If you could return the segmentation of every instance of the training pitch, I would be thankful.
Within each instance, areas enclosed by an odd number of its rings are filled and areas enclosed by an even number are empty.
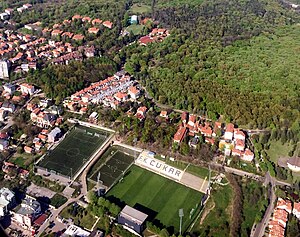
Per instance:
[[[61,143],[47,154],[45,156],[38,164],[39,166],[48,170],[48,171],[55,172],[59,174],[73,178],[73,177],[80,169],[90,158],[93,154],[104,142],[110,134],[104,131],[82,126],[75,126],[66,136]]]
[[[203,194],[180,184],[137,166],[133,165],[126,173],[124,177],[105,195],[114,202],[123,202],[144,212],[149,215],[151,219],[160,221],[164,226],[174,228],[174,233],[179,232],[179,222],[180,224],[178,213],[179,209],[183,208],[184,214],[182,222],[182,231],[186,230],[199,209],[199,208]],[[197,211],[192,211],[192,209],[197,209]],[[192,218],[190,220],[190,213]]]
[[[110,187],[123,173],[131,164],[134,160],[133,156],[131,156],[118,149],[117,147],[111,147],[101,156],[101,160],[99,161],[99,165],[96,163],[92,169],[91,175],[90,173],[89,175],[89,179],[95,183],[97,181],[99,173],[100,171],[100,180],[103,185],[107,187]],[[109,160],[103,165],[100,169],[100,165],[107,160]]]

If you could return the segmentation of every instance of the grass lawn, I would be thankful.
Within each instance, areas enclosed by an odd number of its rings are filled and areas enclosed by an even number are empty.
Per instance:
[[[67,198],[59,194],[55,194],[51,199],[51,203],[50,204],[56,208],[57,208],[64,204],[67,200]]]
[[[266,151],[272,162],[274,162],[276,165],[277,163],[278,158],[283,157],[288,157],[288,154],[291,149],[292,151],[293,146],[289,143],[286,143],[282,144],[280,140],[278,141],[273,141],[275,140],[269,142],[270,146],[269,150]]]
[[[188,165],[187,163],[180,161],[171,161],[168,159],[166,160],[162,160],[164,161],[168,164],[182,170],[183,170],[187,169],[185,170],[189,173],[204,179],[206,176],[208,179],[209,174],[209,170],[207,168],[198,166],[192,164]],[[216,174],[213,170],[211,173],[212,177],[213,176]]]
[[[231,186],[229,185],[223,187],[215,185],[215,187],[209,200],[200,219],[204,218],[201,224],[199,219],[192,230],[197,236],[212,236],[225,237],[229,236],[230,226],[231,205],[231,201],[233,197],[233,192]],[[207,212],[205,216],[202,215]]]
[[[34,156],[34,155],[23,153],[24,154],[19,154],[15,153],[9,160],[9,162],[11,162],[17,165],[22,168],[26,169],[33,163],[35,158],[39,156],[39,155]]]
[[[135,3],[137,4],[133,4],[133,6],[129,9],[131,10],[129,10],[131,14],[137,14],[150,13],[151,11],[151,6],[143,4]]]
[[[142,34],[144,27],[143,25],[131,25],[126,28],[126,29],[129,33],[131,30],[134,35],[138,35]]]
[[[48,154],[45,157],[38,165],[47,169],[52,170],[61,174],[67,176],[73,177],[79,170],[89,159],[94,152],[101,146],[109,135],[110,134],[104,134],[104,131],[96,130],[98,129],[89,128],[81,126],[77,126],[72,130],[67,135],[59,144],[57,147]]]
[[[170,180],[134,165],[130,169],[127,175],[125,174],[124,179],[113,187],[107,194],[108,199],[117,201],[118,199],[133,207],[135,207],[149,214],[151,219],[157,220],[165,226],[168,227],[176,233],[179,231],[179,223],[178,210],[183,207],[185,216],[183,219],[183,230],[186,230],[191,221],[189,218],[190,211],[200,203],[203,194]]]
[[[90,181],[92,181],[96,182],[97,180],[98,174],[100,171],[101,176],[100,178],[104,185],[108,187],[110,187],[114,183],[131,164],[134,160],[133,156],[131,156],[123,152],[116,147],[110,147],[101,157],[97,163],[94,166],[88,176]],[[108,158],[108,160],[101,168],[101,163],[102,165]]]

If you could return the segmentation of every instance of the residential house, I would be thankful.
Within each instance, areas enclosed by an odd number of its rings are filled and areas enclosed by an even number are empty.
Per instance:
[[[72,18],[72,21],[78,20],[82,20],[82,16],[78,15],[74,15]]]
[[[246,148],[244,153],[242,157],[242,160],[250,162],[254,159],[254,154],[250,149]]]
[[[245,141],[240,139],[236,139],[235,144],[235,149],[242,151],[244,151],[245,147]]]
[[[234,139],[244,140],[243,141],[247,138],[246,137],[243,131],[239,130],[240,129],[235,129],[234,134]]]
[[[20,88],[22,93],[32,95],[35,91],[35,87],[32,85],[25,83],[24,83],[20,85]]]
[[[174,139],[173,137],[174,142],[179,143],[181,143],[185,136],[187,132],[187,128],[185,127],[180,126],[176,133],[175,132]]]
[[[292,214],[293,212],[293,216],[294,214],[300,221],[300,202],[294,202],[293,210]]]
[[[99,30],[99,28],[91,27],[93,28],[89,28],[88,31],[88,33],[93,34],[98,34]]]
[[[215,144],[215,140],[216,139],[212,138],[205,137],[205,142],[210,144],[213,145]]]
[[[138,90],[136,86],[132,86],[128,88],[128,94],[129,94],[131,98],[135,100],[139,98],[140,94],[140,90],[139,89]]]
[[[14,9],[10,8],[6,8],[8,9],[5,9],[5,12],[10,15],[13,13]]]
[[[51,34],[52,36],[57,37],[55,36],[59,36],[64,32],[62,30],[56,29],[52,31]]]
[[[73,36],[73,40],[80,41],[84,39],[84,36],[81,34],[77,34]]]
[[[187,112],[183,112],[181,115],[181,121],[185,124],[187,122],[188,118],[188,113]]]
[[[102,22],[102,20],[95,18],[97,19],[93,19],[92,21],[92,25],[98,25],[96,24],[100,25]]]
[[[47,138],[47,135],[43,134],[39,133],[41,134],[38,134],[38,137],[41,141],[46,142]]]
[[[0,13],[0,17],[2,21],[3,19],[3,21],[9,19],[10,17],[10,15],[8,13],[4,12],[2,13]]]
[[[163,110],[160,112],[160,116],[167,119],[168,117],[168,111]]]
[[[0,139],[0,151],[3,151],[7,149],[9,145],[9,142],[8,141],[4,139]]]
[[[0,120],[1,122],[5,121],[6,118],[8,114],[8,111],[4,110],[5,109],[0,108]]]
[[[32,5],[31,4],[25,4],[22,6],[26,9],[28,9],[32,8]]]
[[[82,18],[82,22],[91,22],[92,19],[90,17],[86,16]]]
[[[115,99],[121,102],[123,102],[127,100],[128,98],[128,94],[126,93],[121,92],[117,92],[114,96]]]
[[[58,127],[55,127],[48,135],[48,141],[49,143],[53,143],[53,142],[57,141],[57,140],[60,136],[61,138],[62,132]]]
[[[191,130],[195,125],[197,116],[192,114],[189,116],[189,120],[187,125]]]
[[[232,153],[231,154],[232,156],[236,156],[241,157],[243,153],[241,150],[237,149],[232,149]]]
[[[12,84],[8,83],[4,84],[3,87],[4,91],[10,94],[14,93],[16,89],[16,86]]]
[[[144,36],[142,37],[138,40],[140,45],[146,46],[150,43],[154,42],[154,39],[149,36]]]
[[[4,187],[0,189],[0,218],[5,216],[8,212],[15,204],[16,203],[15,196],[14,192],[10,191],[8,188]]]
[[[65,231],[62,236],[64,237],[69,236],[73,237],[74,236],[87,237],[91,236],[91,233],[77,226],[72,224],[73,225],[69,225],[67,229]]]
[[[12,220],[14,221],[23,228],[25,229],[32,230],[34,220],[41,214],[41,207],[40,203],[33,198],[28,196],[26,196],[26,197],[22,202],[20,206],[13,214]]]
[[[101,24],[104,26],[110,29],[113,27],[113,23],[109,21],[105,21]]]
[[[136,116],[139,120],[143,120],[145,118],[147,110],[147,107],[143,106],[141,108],[140,106],[137,110]]]
[[[289,158],[287,162],[288,168],[294,172],[300,172],[300,157],[292,157],[290,158]]]
[[[226,126],[225,134],[224,135],[224,139],[226,140],[230,140],[230,142],[233,138],[234,129],[234,125],[232,123],[228,123]]]
[[[32,154],[34,151],[34,149],[28,146],[24,146],[24,149],[25,153],[30,154]]]

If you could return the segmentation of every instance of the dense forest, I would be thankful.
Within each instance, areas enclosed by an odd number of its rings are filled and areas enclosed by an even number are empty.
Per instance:
[[[69,96],[76,91],[81,89],[87,86],[91,83],[104,79],[113,74],[117,69],[116,65],[113,61],[103,57],[99,58],[95,58],[86,60],[82,62],[78,62],[76,61],[72,62],[68,65],[50,65],[44,69],[32,72],[28,77],[29,81],[41,87],[48,97],[54,99],[57,103],[62,101],[65,97]]]
[[[186,109],[192,112],[207,113],[210,118],[217,119],[220,115],[224,115],[225,120],[252,128],[262,128],[278,126],[289,126],[295,121],[299,119],[299,72],[296,67],[299,63],[299,26],[293,23],[299,22],[299,15],[292,11],[285,9],[275,1],[240,1],[228,0],[226,1],[205,1],[198,7],[183,5],[178,7],[160,8],[155,13],[160,20],[169,27],[173,27],[172,35],[162,43],[144,47],[131,46],[122,52],[121,58],[126,59],[125,69],[132,73],[146,85],[151,95],[160,102],[169,104],[181,109]]]

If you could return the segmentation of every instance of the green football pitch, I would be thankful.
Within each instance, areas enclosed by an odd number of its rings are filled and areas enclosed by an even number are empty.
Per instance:
[[[51,171],[55,171],[55,172],[72,178],[80,169],[90,158],[93,153],[101,146],[110,134],[104,131],[86,127],[81,126],[77,126],[72,129],[60,143],[43,158],[37,165]]]
[[[190,215],[191,211],[197,207],[197,210],[199,210],[200,203],[203,196],[201,193],[180,184],[137,166],[133,165],[124,176],[106,195],[109,199],[122,202],[141,210],[150,210],[147,214],[151,213],[155,215],[150,215],[150,219],[157,220],[165,226],[173,228],[175,233],[179,232],[179,222],[180,224],[178,213],[179,209],[183,208],[184,214],[182,225],[182,230],[185,231],[191,222]],[[193,211],[192,218],[193,218],[197,211]]]

